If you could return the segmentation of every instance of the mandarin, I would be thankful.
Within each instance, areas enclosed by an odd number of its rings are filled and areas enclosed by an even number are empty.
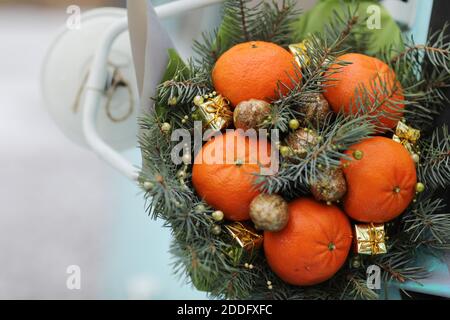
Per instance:
[[[214,208],[223,212],[226,219],[234,221],[241,221],[250,219],[249,212],[249,206],[254,197],[260,193],[255,185],[256,174],[260,173],[261,166],[269,166],[271,147],[269,142],[261,143],[256,138],[248,137],[237,130],[228,132],[214,137],[204,145],[195,158],[192,174],[192,181],[195,189],[199,196],[207,203]]]
[[[338,72],[329,75],[326,89],[324,95],[332,108],[336,112],[342,111],[347,114],[356,113],[360,111],[355,109],[355,104],[358,96],[361,96],[361,87],[364,87],[368,94],[369,101],[374,104],[375,96],[381,105],[376,110],[371,113],[377,117],[377,125],[381,131],[394,127],[401,118],[403,114],[403,110],[405,106],[402,102],[404,99],[403,90],[394,72],[386,63],[376,58],[361,54],[349,53],[340,56],[335,60],[348,62],[352,64],[344,66],[340,66],[336,63],[331,66],[330,69]]]
[[[278,97],[277,87],[279,82],[284,83],[280,87],[282,94],[287,93],[289,89],[294,85],[291,79],[299,80],[300,75],[296,75],[293,55],[283,48],[273,43],[258,41],[252,41],[239,44],[234,46],[220,56],[215,65],[212,72],[212,78],[215,89],[229,99],[234,107],[242,101],[253,99],[263,100],[270,102]]]
[[[349,252],[352,241],[352,230],[347,216],[336,206],[329,206],[308,198],[300,198],[289,203],[289,220],[287,226],[279,232],[264,232],[264,250],[269,266],[282,280],[293,285],[313,285],[324,281],[332,277],[343,265]]]
[[[347,193],[344,199],[344,210],[349,216],[358,221],[365,222],[383,223],[395,218],[403,212],[414,198],[417,179],[415,163],[407,150],[399,143],[384,137],[372,137],[350,147],[346,154],[351,157],[357,150],[360,160],[343,160],[344,166],[344,173],[347,183]]]

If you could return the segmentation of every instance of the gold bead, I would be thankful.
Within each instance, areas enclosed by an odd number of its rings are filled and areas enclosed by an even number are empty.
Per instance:
[[[269,286],[273,284],[272,283],[271,281],[267,281],[267,285]]]
[[[196,206],[195,210],[197,213],[201,213],[205,211],[206,209],[206,207],[202,204],[200,204]]]
[[[253,269],[255,267],[251,264],[249,264],[248,268],[251,269]]]
[[[145,181],[143,184],[144,189],[148,191],[150,191],[154,186],[154,184],[153,183],[149,181]]]
[[[296,119],[291,119],[289,122],[289,128],[292,130],[297,130],[299,128],[300,124],[298,120]]]
[[[221,227],[218,225],[214,225],[212,229],[212,233],[215,235],[219,235],[221,232]]]
[[[359,259],[354,258],[353,260],[352,258],[352,267],[355,268],[359,268],[361,265],[361,263]]]
[[[218,210],[217,210],[212,213],[212,218],[217,221],[222,221],[224,218],[224,213],[222,211]]]
[[[425,185],[423,183],[419,182],[416,185],[416,192],[419,193],[423,192],[425,189]]]
[[[363,157],[363,152],[360,150],[355,150],[353,153],[353,157],[357,160],[361,160]]]
[[[284,157],[288,157],[291,153],[291,151],[289,147],[287,146],[281,146],[280,149],[280,154]]]
[[[201,96],[196,96],[193,101],[196,106],[199,106],[204,103],[204,98]]]
[[[168,123],[166,122],[162,124],[161,127],[161,131],[165,133],[169,133],[171,129],[171,125]]]
[[[184,124],[188,121],[186,119],[182,119],[181,123]]]
[[[244,266],[245,268],[249,268],[249,264],[247,263],[245,263]]]
[[[416,153],[415,152],[412,156],[413,161],[416,163],[418,163],[420,160],[420,156]]]
[[[171,97],[168,101],[168,104],[171,106],[175,106],[177,104],[177,100],[179,100],[175,97]]]
[[[181,170],[177,172],[177,177],[181,179],[184,179],[186,176],[186,172],[182,170]]]
[[[192,159],[191,155],[189,154],[185,154],[182,156],[182,160],[184,164],[190,164]]]
[[[273,288],[272,284],[271,286],[270,284],[268,287],[269,290],[272,290]]]

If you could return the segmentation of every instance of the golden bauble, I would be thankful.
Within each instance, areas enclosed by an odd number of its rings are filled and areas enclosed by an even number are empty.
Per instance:
[[[266,102],[261,100],[251,99],[252,100],[243,101],[238,104],[234,110],[233,114],[234,126],[238,129],[248,130],[249,129],[259,129],[263,125],[264,121],[270,117],[271,111],[271,105]]]
[[[337,168],[335,169],[328,169],[323,172],[318,176],[316,181],[311,184],[311,191],[315,199],[319,201],[324,201],[328,203],[335,202],[339,200],[344,196],[347,191],[347,186],[345,178],[342,169]]]
[[[274,232],[282,230],[286,225],[289,219],[288,206],[287,202],[280,196],[275,194],[260,194],[254,198],[250,205],[250,217],[254,224],[256,229],[265,230]]]

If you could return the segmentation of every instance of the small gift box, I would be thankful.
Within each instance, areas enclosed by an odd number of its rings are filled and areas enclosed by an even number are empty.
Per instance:
[[[250,225],[239,222],[235,222],[225,225],[227,231],[240,247],[250,251],[257,249],[262,246],[263,239],[263,235],[256,232],[256,230],[252,227]]]
[[[360,254],[373,255],[382,254],[387,252],[387,249],[385,241],[385,230],[383,224],[359,224],[355,225],[355,242],[356,252]]]
[[[305,42],[306,40],[305,41],[298,43],[289,45],[289,49],[292,54],[294,55],[295,59],[295,60],[300,67],[302,67],[302,61],[304,62],[303,65],[308,65],[310,61],[309,57],[307,55],[307,50]]]
[[[219,131],[226,128],[231,124],[233,117],[233,113],[230,107],[230,102],[226,98],[219,94],[212,92],[214,93],[207,94],[203,96],[199,96],[195,97],[194,102],[196,106],[194,113],[204,124],[204,126],[209,128],[215,130]]]
[[[407,125],[403,121],[399,121],[392,139],[397,142],[401,143],[412,155],[417,155],[419,150],[418,149],[417,143],[420,137],[420,130],[415,129]]]

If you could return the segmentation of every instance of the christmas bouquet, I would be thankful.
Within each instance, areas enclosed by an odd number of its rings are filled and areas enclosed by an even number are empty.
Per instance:
[[[225,1],[223,22],[218,30],[205,34],[202,41],[193,43],[198,57],[188,62],[183,62],[174,50],[169,51],[169,63],[154,100],[154,112],[141,118],[140,143],[144,161],[139,181],[145,193],[148,213],[154,218],[161,218],[172,231],[175,272],[186,276],[197,289],[208,292],[212,297],[242,299],[377,299],[377,289],[366,284],[367,268],[379,269],[382,281],[419,281],[427,276],[427,271],[416,259],[418,252],[442,253],[450,248],[450,215],[438,194],[450,186],[450,136],[446,127],[435,127],[434,122],[448,102],[442,90],[450,85],[450,44],[443,30],[435,32],[423,46],[408,40],[400,48],[390,47],[378,53],[368,53],[371,33],[351,6],[344,15],[336,14],[324,31],[299,40],[293,37],[293,23],[299,14],[290,0],[281,4],[263,3],[252,8],[247,0]]]

